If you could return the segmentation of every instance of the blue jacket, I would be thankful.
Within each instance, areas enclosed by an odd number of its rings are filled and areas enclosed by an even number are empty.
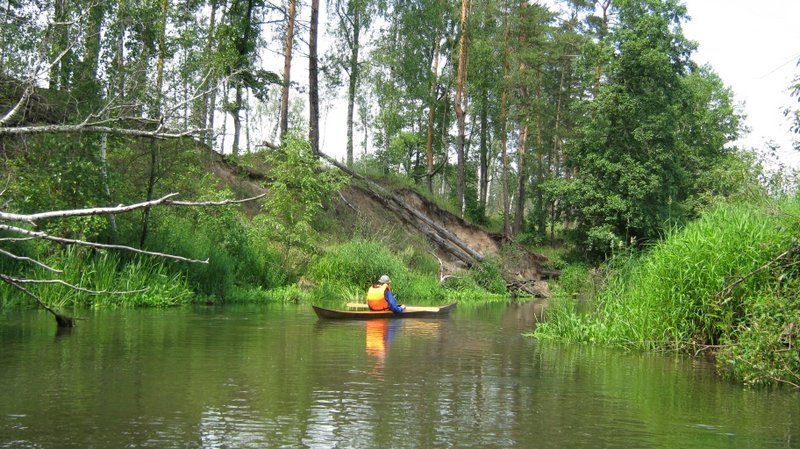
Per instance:
[[[386,289],[384,294],[385,298],[388,303],[391,310],[395,313],[402,313],[403,309],[398,305],[390,289]]]

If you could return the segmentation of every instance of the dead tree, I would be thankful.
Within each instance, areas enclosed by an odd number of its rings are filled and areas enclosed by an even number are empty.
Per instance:
[[[470,267],[484,260],[484,255],[472,248],[457,236],[416,209],[391,192],[354,171],[345,165],[340,163],[330,156],[320,153],[320,155],[332,164],[354,178],[364,182],[368,186],[364,190],[374,199],[398,215],[436,243],[442,248]]]

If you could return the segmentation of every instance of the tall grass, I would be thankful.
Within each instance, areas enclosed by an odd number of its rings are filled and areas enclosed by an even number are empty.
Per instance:
[[[49,266],[58,268],[64,271],[57,277],[72,285],[81,288],[76,289],[60,284],[50,283],[31,285],[30,290],[48,304],[57,308],[64,309],[76,307],[163,307],[189,303],[194,296],[184,277],[167,269],[164,261],[150,257],[135,257],[129,260],[123,260],[118,254],[106,252],[96,253],[84,248],[69,247],[44,259]],[[51,274],[39,269],[16,267],[22,271],[20,276],[41,279],[51,279],[55,277]],[[3,296],[3,303],[30,301],[14,290],[5,289]]]
[[[392,279],[394,284],[398,285],[406,282],[409,272],[398,256],[392,253],[387,246],[377,241],[356,238],[346,243],[333,247],[309,267],[308,276],[319,284],[331,284],[367,287],[382,275],[387,273]]]
[[[235,215],[232,211],[218,210],[199,210],[185,215],[172,215],[161,222],[147,245],[158,250],[200,260],[209,259],[209,264],[185,264],[172,266],[174,271],[184,273],[190,286],[197,294],[215,301],[265,301],[268,297],[258,292],[287,284],[291,277],[284,268],[279,253],[254,237],[248,223]]]
[[[547,322],[539,325],[534,334],[540,338],[562,338],[581,341],[592,341],[651,349],[660,348],[681,348],[690,345],[717,345],[735,338],[735,330],[751,316],[752,307],[759,293],[771,281],[769,272],[752,275],[726,295],[725,288],[738,278],[751,272],[790,246],[796,228],[786,214],[746,205],[724,204],[711,210],[682,230],[674,230],[662,241],[641,256],[628,255],[613,262],[607,286],[594,298],[593,309],[589,315],[581,315],[567,295],[557,295],[547,316]],[[790,203],[783,205],[785,210],[797,207]]]
[[[498,297],[507,298],[504,281],[496,263],[489,261],[486,266],[477,268],[460,276],[457,285],[450,284],[442,287],[437,277],[438,265],[431,262],[432,257],[411,248],[395,253],[386,245],[376,240],[361,238],[356,238],[348,242],[334,247],[310,265],[308,272],[309,279],[318,286],[312,294],[312,300],[330,300],[363,301],[364,293],[369,285],[385,273],[392,278],[392,288],[399,302],[419,305],[440,303],[444,301],[483,300]]]

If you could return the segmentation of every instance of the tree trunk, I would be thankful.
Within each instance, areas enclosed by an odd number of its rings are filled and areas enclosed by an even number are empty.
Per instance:
[[[507,15],[504,19],[504,44],[503,67],[503,84],[501,98],[500,125],[502,171],[501,182],[503,218],[503,234],[507,239],[511,239],[511,229],[509,217],[510,211],[509,186],[509,163],[507,151],[508,131],[507,132],[508,110],[509,66],[509,47],[508,43],[509,23],[508,25]]]
[[[155,185],[157,180],[158,150],[159,142],[154,139],[151,141],[150,160],[150,168],[148,178],[146,197],[148,201],[152,200],[155,189]],[[150,207],[143,208],[142,226],[139,245],[140,248],[144,248],[149,231],[149,222],[151,211]]]
[[[204,129],[203,134],[203,140],[209,147],[213,149],[213,141],[214,105],[216,98],[216,72],[211,67],[212,50],[215,34],[216,25],[217,1],[211,0],[211,8],[207,31],[208,35],[205,45],[204,52],[205,64],[209,68],[209,72],[200,87],[202,94],[202,106],[199,121],[200,127]]]
[[[537,106],[536,119],[536,156],[537,160],[536,175],[536,180],[537,224],[537,232],[542,238],[546,236],[546,213],[544,203],[544,194],[542,188],[545,173],[544,158],[544,150],[542,134],[542,108]],[[542,85],[542,74],[541,66],[537,66],[536,72],[537,76],[537,97],[539,104],[543,104],[541,87]]]
[[[457,157],[457,205],[460,216],[464,215],[465,171],[465,126],[466,114],[464,106],[466,102],[463,92],[466,82],[466,68],[467,50],[466,46],[467,32],[467,4],[468,0],[461,0],[461,26],[459,42],[459,55],[455,97],[454,102],[455,111],[457,119],[457,132],[458,132],[456,145]]]
[[[66,0],[55,0],[54,4],[53,19],[49,33],[51,40],[50,57],[51,61],[55,61],[60,54],[67,49],[69,45],[68,26]],[[51,88],[66,90],[69,84],[69,69],[68,64],[71,59],[72,52],[68,51],[66,55],[59,59],[50,67],[50,78]],[[7,16],[6,20],[9,20],[11,16]]]
[[[309,44],[309,106],[310,115],[309,122],[309,139],[312,152],[317,157],[320,151],[319,144],[319,104],[318,81],[317,41],[318,29],[319,0],[311,0],[311,7],[310,29]],[[352,117],[348,117],[348,130],[349,140],[352,140]],[[352,142],[349,142],[348,155],[352,159]],[[349,111],[352,112],[352,106],[348,106]]]
[[[351,45],[351,52],[349,62],[349,72],[348,99],[347,122],[347,163],[348,167],[353,167],[353,151],[354,139],[353,135],[354,123],[354,116],[356,89],[357,89],[360,75],[359,57],[360,47],[361,15],[360,8],[353,8],[354,17],[352,19],[352,27],[353,35]]]
[[[238,55],[237,68],[241,70],[250,70],[250,66],[245,66],[248,55],[251,51],[249,45],[251,38],[250,34],[253,17],[253,13],[255,6],[255,0],[248,0],[246,9],[244,13],[240,40],[237,43],[237,51]],[[243,100],[244,98],[243,90],[245,89],[244,83],[241,75],[237,75],[231,78],[235,85],[236,94],[235,99],[235,103],[230,111],[232,116],[234,128],[234,133],[232,145],[232,151],[234,155],[238,155],[240,151],[241,120],[240,113],[244,106]]]
[[[125,66],[126,62],[125,53],[125,38],[127,26],[125,14],[127,11],[127,0],[119,0],[117,7],[118,34],[115,38],[114,46],[116,51],[114,57],[114,71],[116,78],[111,80],[110,85],[117,91],[111,96],[115,96],[124,103],[126,95],[125,88]]]
[[[166,29],[168,6],[168,0],[161,0],[161,11],[157,58],[156,71],[156,80],[154,104],[151,118],[160,121],[161,115],[161,100],[163,84],[163,74],[166,45]],[[146,200],[148,201],[152,200],[158,175],[158,157],[160,150],[160,143],[152,138],[150,148],[150,162]],[[142,221],[142,227],[140,239],[140,248],[144,247],[149,230],[149,221],[151,209],[148,207],[144,209]]]
[[[429,104],[427,131],[427,142],[426,151],[427,157],[426,184],[429,192],[433,192],[432,180],[433,176],[433,138],[435,111],[437,96],[438,74],[439,52],[441,37],[437,34],[435,44],[434,42],[433,60],[432,77]]]
[[[77,69],[78,73],[75,74],[76,81],[74,85],[77,95],[86,96],[82,102],[85,113],[92,113],[97,105],[102,101],[102,97],[98,93],[100,87],[97,77],[99,70],[101,43],[100,38],[103,25],[103,21],[105,13],[102,4],[93,4],[89,8],[83,34],[84,34],[83,44],[84,50],[83,60]]]
[[[281,139],[282,141],[288,131],[289,96],[291,63],[292,55],[295,18],[296,4],[296,0],[289,0],[289,9],[287,19],[287,30],[284,49],[284,67],[282,93],[281,99],[280,128]]]
[[[526,154],[526,150],[529,128],[526,122],[521,131],[519,144],[517,152],[518,176],[516,194],[516,204],[513,228],[512,229],[513,235],[518,235],[523,229],[525,205],[525,185],[527,181]]]
[[[102,133],[100,136],[100,146],[99,150],[101,178],[104,196],[107,203],[110,207],[112,199],[108,180],[107,163],[107,151],[108,133]],[[114,243],[117,235],[117,227],[115,215],[111,214],[108,217],[109,223],[111,230],[111,242]]]
[[[481,219],[485,218],[488,192],[489,163],[488,150],[488,93],[485,88],[481,94],[482,100],[480,114],[480,127],[479,172],[479,199],[478,206]]]
[[[552,153],[554,161],[553,164],[553,171],[558,175],[560,174],[561,158],[561,145],[560,128],[562,104],[564,96],[564,89],[566,74],[570,66],[570,59],[567,57],[563,59],[563,63],[561,70],[559,88],[557,99],[553,136],[553,142]],[[550,219],[550,239],[551,245],[555,243],[555,223],[558,215],[557,210],[557,204],[555,201],[551,204]]]
[[[240,113],[242,101],[242,86],[241,81],[235,80],[236,88],[235,99],[235,103],[230,109],[230,113],[232,117],[233,127],[233,138],[231,150],[234,156],[239,154],[241,126]]]
[[[443,104],[444,110],[442,114],[441,125],[441,143],[443,150],[443,173],[447,173],[447,166],[449,162],[449,150],[450,138],[449,131],[450,127],[449,92],[452,85],[448,83],[443,94]],[[447,182],[447,176],[441,176],[441,185],[440,196],[447,196],[448,185]]]

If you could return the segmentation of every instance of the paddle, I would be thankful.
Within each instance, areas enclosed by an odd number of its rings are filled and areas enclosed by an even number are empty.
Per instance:
[[[437,312],[440,310],[440,307],[432,306],[434,307],[420,306],[406,306],[406,312],[414,311]],[[347,303],[346,306],[350,308],[368,308],[368,304],[358,303]]]
[[[351,308],[368,308],[368,305],[365,303],[353,303],[351,302],[346,304],[346,307]]]

